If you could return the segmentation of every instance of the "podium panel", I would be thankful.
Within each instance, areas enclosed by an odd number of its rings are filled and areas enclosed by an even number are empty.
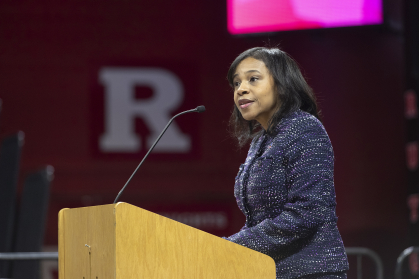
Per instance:
[[[275,262],[268,256],[183,224],[159,215],[126,203],[61,210],[59,214],[59,279],[77,278],[89,279],[156,278],[236,278],[241,279],[270,278],[275,279]]]

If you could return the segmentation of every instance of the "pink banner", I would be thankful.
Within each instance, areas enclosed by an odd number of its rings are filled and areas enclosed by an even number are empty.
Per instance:
[[[310,0],[227,0],[228,20],[228,29],[230,33],[235,34],[267,32],[291,30],[352,26],[378,24],[382,24],[382,5],[381,0],[326,0],[322,1]]]

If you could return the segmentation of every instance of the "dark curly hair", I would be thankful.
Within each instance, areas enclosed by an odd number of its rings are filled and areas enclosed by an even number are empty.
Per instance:
[[[278,48],[255,47],[247,50],[242,53],[234,60],[229,69],[227,77],[230,86],[234,89],[233,79],[237,66],[245,59],[250,57],[264,62],[266,66],[273,78],[276,89],[276,97],[280,106],[269,121],[268,126],[267,133],[272,134],[274,129],[285,115],[300,109],[313,115],[320,120],[320,114],[313,91],[307,83],[302,74],[296,62],[286,53]],[[243,118],[235,104],[229,122],[232,134],[238,141],[240,147],[244,146],[248,141],[261,135],[262,131],[261,125],[255,120],[248,121]]]

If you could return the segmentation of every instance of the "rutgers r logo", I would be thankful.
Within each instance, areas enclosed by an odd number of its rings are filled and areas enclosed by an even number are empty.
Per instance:
[[[98,80],[104,89],[104,120],[103,131],[98,138],[99,150],[104,153],[135,153],[150,147],[172,116],[174,111],[179,109],[184,99],[184,87],[179,77],[171,71],[162,68],[140,67],[107,67],[99,69]],[[154,149],[155,152],[166,153],[188,153],[191,149],[191,137],[180,128],[174,121]],[[143,141],[135,129],[135,121],[139,117],[147,127],[149,132],[148,137]],[[140,100],[135,98],[135,87],[148,87],[153,91],[150,98]],[[142,146],[144,142],[146,146]]]

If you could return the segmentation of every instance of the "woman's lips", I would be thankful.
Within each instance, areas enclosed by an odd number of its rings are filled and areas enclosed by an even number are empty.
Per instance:
[[[254,101],[246,99],[242,99],[238,101],[238,103],[241,109],[243,109],[249,107]]]
[[[244,109],[245,108],[246,108],[252,104],[252,102],[248,103],[245,104],[241,105],[240,104],[240,108]]]

